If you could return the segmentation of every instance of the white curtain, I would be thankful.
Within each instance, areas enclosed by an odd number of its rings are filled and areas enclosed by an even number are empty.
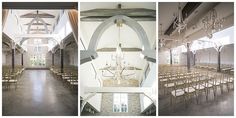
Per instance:
[[[6,22],[9,10],[7,9],[3,9],[2,12],[2,31],[4,29],[5,23]]]
[[[78,11],[74,9],[73,10],[69,10],[68,12],[68,16],[71,26],[73,33],[74,36],[77,44],[78,44]]]

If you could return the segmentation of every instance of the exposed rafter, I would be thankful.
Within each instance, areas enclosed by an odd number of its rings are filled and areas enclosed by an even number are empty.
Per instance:
[[[59,35],[53,34],[26,34],[22,35],[16,35],[16,38],[55,38]]]
[[[27,14],[21,15],[20,18],[35,18],[36,16],[40,18],[55,18],[55,16],[47,13],[33,14],[35,13],[29,13]]]
[[[45,25],[42,23],[32,23],[32,25]],[[51,26],[51,24],[47,23],[46,24],[46,25]],[[23,24],[25,25],[29,25],[31,23],[26,23],[28,24]]]
[[[5,9],[78,9],[78,2],[3,2],[2,6],[4,10]]]
[[[110,17],[112,16],[90,16],[88,17],[84,17],[80,19],[81,21],[88,22],[101,22],[109,18]],[[156,19],[156,17],[150,16],[131,16],[129,17],[137,21],[155,21]]]
[[[142,69],[135,67],[127,66],[123,68],[125,68],[125,70],[142,70]],[[116,70],[116,67],[106,67],[98,69],[101,70],[107,70],[109,68],[111,70]]]
[[[155,17],[156,15],[156,10],[142,8],[138,8],[126,9],[117,8],[115,9],[96,9],[85,11],[81,11],[81,16],[110,16],[121,15],[125,15],[130,17],[131,16],[151,16]]]
[[[132,18],[136,20],[137,21],[155,21],[156,19],[156,11],[151,9],[138,8],[126,9],[117,8],[115,9],[96,9],[85,11],[81,11],[81,16],[85,16],[81,18],[81,21],[103,21],[108,18],[117,15],[124,15]]]
[[[122,51],[125,52],[140,52],[143,50],[140,48],[122,48]],[[100,48],[102,49],[98,49],[95,51],[100,52],[115,52],[116,50],[116,48]]]
[[[184,7],[182,10],[183,17],[183,21],[184,20],[190,16],[194,11],[196,9],[201,5],[201,2],[188,2]],[[165,32],[164,35],[169,35],[176,29],[173,27],[174,23],[174,21],[168,28]],[[177,19],[173,20],[175,21]]]
[[[46,31],[46,29],[30,29],[30,31]],[[49,30],[49,32],[50,32],[50,31]]]

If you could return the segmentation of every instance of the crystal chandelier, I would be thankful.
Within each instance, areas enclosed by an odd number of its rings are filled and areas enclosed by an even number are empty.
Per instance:
[[[116,22],[118,29],[119,27],[118,36],[118,40],[116,49],[115,53],[111,55],[111,60],[115,62],[116,63],[112,66],[111,64],[106,63],[106,64],[105,68],[100,69],[102,70],[102,76],[105,77],[110,77],[114,79],[115,80],[117,80],[117,84],[120,84],[121,83],[121,79],[122,80],[126,79],[124,78],[135,74],[135,73],[124,74],[123,71],[129,69],[136,70],[136,68],[134,67],[127,67],[130,65],[125,63],[127,62],[124,61],[124,55],[122,51],[122,48],[120,38],[120,29],[122,26],[122,21],[118,20]],[[105,73],[108,72],[109,74]]]
[[[178,9],[178,14],[174,14],[175,19],[176,18],[174,22],[173,27],[175,30],[175,27],[180,35],[181,31],[187,28],[187,24],[184,20],[182,16],[182,9],[180,5],[180,4],[179,2]]]
[[[203,27],[205,31],[208,38],[211,39],[213,37],[213,33],[220,30],[223,26],[224,18],[220,19],[218,18],[217,13],[215,9],[212,9],[209,14],[210,15],[205,16],[202,20],[203,25],[204,23],[204,27]]]

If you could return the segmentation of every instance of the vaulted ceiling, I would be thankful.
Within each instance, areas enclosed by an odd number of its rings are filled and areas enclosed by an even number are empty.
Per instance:
[[[16,12],[17,17],[19,20],[19,22],[21,25],[23,32],[27,33],[28,27],[31,21],[36,17],[38,17],[45,21],[46,24],[50,33],[51,32],[53,31],[53,28],[59,16],[61,10],[15,10]],[[41,22],[34,22],[31,27],[30,32],[31,33],[45,33],[45,31],[44,24]]]
[[[210,10],[215,9],[217,12],[218,18],[223,18],[225,19],[224,26],[221,30],[222,30],[228,27],[233,26],[233,3],[228,3],[208,2],[199,2],[195,3],[189,2],[185,3],[181,2],[180,5],[182,9],[183,18],[187,13],[187,18],[184,18],[185,22],[187,22],[187,29],[180,33],[180,34],[174,29],[172,24],[176,17],[173,16],[173,14],[177,14],[178,8],[179,3],[169,2],[161,2],[163,3],[159,3],[159,10],[158,17],[159,22],[158,27],[159,25],[159,30],[158,35],[159,33],[159,39],[164,39],[165,43],[165,47],[161,48],[163,49],[168,48],[172,48],[183,44],[184,43],[191,41],[196,40],[207,35],[205,34],[201,20],[202,21],[203,17],[207,15],[208,14]]]
[[[155,9],[156,7],[155,3],[120,3],[112,2],[110,3],[81,3],[80,7],[81,13],[80,33],[83,45],[87,48],[87,47],[94,32],[99,25],[106,19],[112,16],[119,14],[125,15],[130,17],[137,21],[144,29],[148,37],[149,42],[153,49],[155,48],[156,40],[156,13]],[[142,44],[141,44],[135,31],[134,31],[127,25],[123,24],[123,25],[120,29],[120,39],[122,47],[124,54],[124,61],[131,66],[142,70],[136,70],[136,77],[133,77],[133,79],[140,79],[143,73],[144,68],[148,62],[140,57],[140,53],[142,49]],[[101,72],[99,69],[106,67],[106,63],[113,63],[114,65],[114,60],[111,59],[111,55],[115,53],[115,50],[118,44],[117,42],[119,39],[119,28],[114,24],[105,31],[102,35],[97,47],[98,57],[93,62],[97,70]],[[81,47],[80,48],[81,50],[85,50]],[[119,4],[122,6],[119,8]],[[125,71],[128,73],[130,71]]]

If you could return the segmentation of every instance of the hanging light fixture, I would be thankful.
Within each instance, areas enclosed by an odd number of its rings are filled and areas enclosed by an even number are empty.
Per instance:
[[[122,47],[120,34],[120,28],[122,27],[123,23],[123,21],[118,19],[116,20],[116,24],[118,28],[118,38],[117,45],[115,53],[111,55],[111,60],[114,61],[115,61],[115,65],[109,64],[106,62],[106,64],[105,68],[102,69],[102,76],[105,77],[111,77],[115,80],[117,80],[117,84],[121,84],[121,80],[125,80],[127,76],[130,76],[136,74],[134,73],[126,74],[122,73],[128,68],[130,68],[126,66],[130,64],[127,64],[124,60],[124,55],[122,51]],[[133,69],[134,70],[136,70],[134,66]],[[108,72],[109,74],[109,75],[106,73],[104,72]]]
[[[203,27],[205,31],[208,38],[211,39],[213,37],[213,33],[217,31],[221,30],[221,29],[223,26],[224,18],[220,19],[218,18],[217,13],[215,9],[212,9],[209,14],[202,19],[202,23],[204,24],[204,27]]]
[[[187,28],[187,24],[184,20],[182,16],[182,9],[180,5],[180,4],[179,2],[178,9],[178,13],[176,14],[174,14],[174,18],[176,18],[174,22],[173,27],[175,30],[175,27],[180,35],[181,31]]]

